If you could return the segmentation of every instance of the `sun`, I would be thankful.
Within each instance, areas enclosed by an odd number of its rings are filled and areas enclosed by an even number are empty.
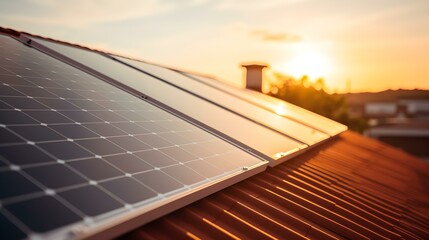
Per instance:
[[[321,50],[314,47],[309,46],[305,45],[306,46],[299,46],[298,48],[294,49],[293,54],[290,59],[285,61],[275,67],[280,71],[296,78],[299,78],[305,75],[309,77],[311,81],[320,78],[326,78],[330,73],[332,69],[332,65],[330,60],[326,53]]]
[[[285,63],[285,67],[287,67],[287,71],[293,76],[298,78],[304,75],[306,75],[311,79],[322,77],[326,77],[330,70],[330,65],[328,59],[323,55],[317,52],[313,52],[307,51],[309,52],[303,52],[299,54],[289,61],[290,62]]]

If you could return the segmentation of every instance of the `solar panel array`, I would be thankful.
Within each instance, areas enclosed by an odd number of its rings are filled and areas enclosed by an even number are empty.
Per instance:
[[[189,193],[225,178],[230,178],[246,169],[263,169],[265,163],[237,146],[143,100],[97,78],[25,45],[11,37],[0,35],[0,233],[1,239],[18,239],[28,237],[50,238],[63,237],[75,226],[93,226],[138,209],[149,207],[156,203],[169,201],[179,194]]]
[[[0,236],[6,239],[67,237],[81,226],[103,230],[103,223],[127,216],[138,210],[142,215],[154,209],[171,209],[167,204],[174,203],[180,207],[177,199],[186,196],[204,196],[203,189],[219,189],[219,182],[225,186],[263,170],[267,166],[260,158],[268,160],[275,165],[318,143],[345,130],[345,126],[280,100],[244,89],[240,89],[207,77],[174,70],[140,61],[109,55],[38,38],[20,38],[32,45],[31,49],[10,36],[0,35]]]
[[[235,111],[228,106],[218,103],[221,99],[210,99],[203,97],[210,94],[200,93],[205,96],[195,94],[192,89],[193,85],[185,86],[177,86],[171,82],[180,82],[177,77],[184,76],[174,72],[174,79],[166,80],[152,74],[148,74],[124,64],[105,55],[84,49],[73,47],[55,42],[33,38],[36,41],[88,67],[143,93],[151,98],[154,98],[179,111],[237,140],[263,155],[268,159],[280,159],[285,160],[293,156],[292,154],[309,146],[299,134],[295,134],[296,128],[292,129],[288,126],[289,135],[284,133],[281,124],[277,124],[277,130],[265,125],[270,123],[269,117],[265,119],[265,124],[260,121],[256,121],[251,117],[249,112],[245,115],[240,112]],[[322,133],[318,133],[312,129],[306,129],[307,135],[314,131],[316,136],[322,136],[321,139],[326,138]],[[257,110],[264,110],[245,105],[250,108]],[[283,118],[277,117],[276,121],[283,121]],[[301,140],[294,139],[290,135],[293,135]],[[188,78],[190,85],[194,82]],[[262,114],[272,114],[266,111]],[[303,128],[306,126],[299,126]]]

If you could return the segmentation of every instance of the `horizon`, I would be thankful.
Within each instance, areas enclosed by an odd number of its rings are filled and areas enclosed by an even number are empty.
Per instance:
[[[426,13],[429,8],[429,2],[421,0],[410,2],[382,0],[375,2],[367,0],[358,2],[299,0],[277,1],[233,1],[189,0],[181,2],[149,0],[144,2],[135,0],[117,2],[109,0],[98,2],[79,1],[67,2],[44,0],[23,0],[0,3],[0,19],[4,27],[78,44],[106,51],[112,51],[151,62],[211,75],[235,85],[242,85],[243,78],[239,63],[256,61],[268,63],[274,71],[297,78],[306,75],[312,80],[323,77],[329,93],[362,92],[376,92],[391,89],[416,89],[429,90],[429,17]]]

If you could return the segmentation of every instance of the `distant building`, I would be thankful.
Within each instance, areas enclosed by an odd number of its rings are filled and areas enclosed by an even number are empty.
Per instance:
[[[425,159],[429,161],[429,121],[406,121],[402,123],[386,124],[381,124],[377,126],[373,127],[365,132],[365,135],[377,139],[394,146],[402,149],[410,153]]]
[[[365,104],[364,111],[364,116],[367,117],[371,118],[373,117],[378,118],[391,117],[395,117],[398,113],[398,106],[396,103],[392,102],[372,102]]]
[[[410,153],[423,158],[429,160],[429,100],[425,99],[413,99],[411,90],[406,98],[395,98],[391,96],[386,97],[386,92],[366,94],[360,94],[360,98],[352,97],[349,103],[349,113],[351,117],[367,118],[371,127],[364,134],[368,136],[382,141],[404,150]],[[388,94],[393,95],[394,91]],[[380,93],[379,97],[375,96]]]
[[[421,118],[428,119],[429,121],[429,100],[424,100],[406,99],[402,99],[398,101],[398,105],[404,107],[405,107],[406,113],[409,117],[417,118]]]
[[[393,101],[372,101],[356,103],[349,103],[349,114],[353,117],[359,117],[380,119],[391,118],[403,117],[410,118],[429,119],[429,100],[409,99],[401,99]]]

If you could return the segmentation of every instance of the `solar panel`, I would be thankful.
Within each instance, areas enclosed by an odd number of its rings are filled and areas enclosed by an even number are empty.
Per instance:
[[[274,97],[251,90],[239,88],[216,79],[208,77],[185,72],[180,72],[183,74],[195,80],[244,100],[273,112],[280,116],[286,117],[310,127],[330,135],[330,136],[334,136],[348,129],[345,125],[344,125],[322,116],[284,101]]]
[[[1,239],[18,239],[27,237],[36,239],[77,237],[95,234],[102,229],[110,229],[110,222],[137,221],[141,224],[174,209],[179,208],[196,197],[201,197],[227,185],[264,170],[267,163],[222,138],[206,131],[177,116],[88,74],[25,45],[7,36],[0,35],[0,227]]]
[[[306,148],[309,145],[291,138],[282,133],[235,112],[232,111],[225,107],[207,99],[202,98],[185,89],[180,88],[153,76],[132,68],[107,56],[91,51],[84,49],[45,40],[41,40],[37,38],[32,38],[36,41],[46,46],[67,57],[77,62],[84,64],[105,77],[121,82],[129,87],[146,95],[151,99],[155,99],[225,134],[253,149],[258,154],[265,156],[266,159],[275,160],[279,159],[279,161],[271,161],[271,164],[277,164],[290,158],[299,151]]]
[[[282,117],[266,109],[257,106],[249,102],[207,85],[203,84],[175,71],[162,67],[118,56],[114,56],[115,58],[139,69],[143,71],[151,74],[171,83],[178,87],[183,88],[197,95],[219,104],[226,108],[243,115],[255,121],[267,126],[295,139],[310,145],[320,142],[328,138],[330,136],[314,129],[296,122],[290,119]]]

